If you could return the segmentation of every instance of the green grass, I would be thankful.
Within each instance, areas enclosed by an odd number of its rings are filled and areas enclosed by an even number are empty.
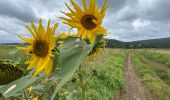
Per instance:
[[[88,91],[87,89],[87,94],[88,100],[105,100],[114,99],[118,98],[115,96],[120,92],[124,90],[124,83],[123,74],[124,62],[127,56],[127,52],[124,50],[117,50],[111,49],[107,49],[101,54],[100,52],[100,55],[94,55],[93,57],[87,58],[84,64],[83,69],[83,75],[85,78],[87,83]],[[76,84],[78,84],[77,82]]]
[[[25,62],[27,60],[27,56],[26,55],[23,51],[19,51],[16,47],[16,45],[5,45],[1,46],[0,44],[0,59],[4,59],[2,60],[7,59],[13,60],[11,61],[18,65],[18,67],[21,67],[25,69],[26,65],[23,63],[19,63],[21,62]]]
[[[24,52],[23,54],[23,52],[18,50],[16,47],[17,46],[0,46],[0,59],[10,59],[14,61],[19,61],[19,60],[23,61],[26,60],[26,56]]]
[[[124,61],[126,57],[126,53],[124,52],[117,51],[117,53],[115,53],[115,50],[110,50],[112,49],[105,51],[105,56],[101,57],[101,59],[95,60],[93,63],[89,64],[88,64],[84,67],[88,68],[87,74],[86,74],[88,78],[89,73],[90,75],[91,70],[97,70],[98,75],[97,76],[93,76],[90,78],[89,79],[89,91],[90,93],[88,94],[94,94],[90,96],[98,99],[99,100],[107,100],[112,97],[114,97],[113,94],[117,95],[116,94],[116,92],[120,91],[124,89],[123,71],[124,63]]]
[[[136,71],[140,78],[141,78],[148,89],[155,99],[156,98],[158,100],[170,100],[170,87],[163,81],[156,75],[158,75],[157,72],[154,71],[149,64],[144,61],[141,60],[140,57],[135,54],[133,54],[132,57],[132,63],[133,61],[135,71]]]
[[[124,79],[123,75],[124,63],[125,59],[127,58],[128,50],[120,49],[105,49],[105,50],[97,54],[95,54],[87,58],[82,65],[82,71],[86,86],[87,90],[86,89],[87,100],[102,100],[117,99],[120,92],[125,90],[124,89]],[[134,68],[137,73],[143,81],[143,82],[146,86],[152,95],[159,100],[170,100],[170,74],[161,70],[157,68],[145,61],[140,58],[137,54],[133,54],[132,57],[132,61],[134,65]],[[19,59],[24,60],[25,62],[26,56],[23,52],[19,51],[13,46],[2,46],[4,47],[0,47],[0,59],[11,59],[15,61],[19,61]],[[76,98],[79,100],[83,99],[82,98],[80,94],[79,96],[80,90],[80,85],[81,85],[78,78],[76,73],[75,76],[69,83],[68,82],[60,92],[61,95],[64,92],[65,95],[70,95],[71,93],[75,94]],[[153,53],[151,57],[156,57]],[[149,54],[151,53],[147,54],[145,55],[151,55]]]
[[[150,69],[154,71],[158,77],[162,80],[167,84],[170,86],[170,73],[167,72],[157,67],[155,67],[155,65],[144,60],[145,59],[140,59],[143,63],[148,65]],[[161,67],[161,66],[160,65],[160,67]]]
[[[123,74],[124,62],[126,58],[127,54],[127,51],[122,49],[105,49],[105,50],[97,54],[95,54],[87,58],[82,65],[83,75],[85,78],[87,89],[87,99],[89,100],[93,100],[93,99],[97,100],[101,100],[116,99],[117,94],[122,91],[124,90],[124,83]],[[0,59],[10,59],[15,61],[19,61],[19,59],[25,60],[26,57],[24,53],[16,49],[15,46],[2,46],[4,47],[0,47]],[[69,93],[69,94],[75,92],[73,91],[77,91],[79,92],[80,87],[79,89],[80,84],[78,79],[77,78],[76,82],[71,82],[74,80],[72,80],[68,83],[65,86],[60,92],[61,95],[62,93],[62,91],[66,90],[64,94]],[[79,99],[81,99],[81,97],[77,95],[76,97]],[[78,75],[75,75],[75,79],[77,76]],[[69,91],[67,89],[69,88]]]
[[[153,51],[150,51],[144,50],[143,53],[145,56],[155,61],[166,65],[170,68],[170,55],[169,54],[165,54],[157,53]]]

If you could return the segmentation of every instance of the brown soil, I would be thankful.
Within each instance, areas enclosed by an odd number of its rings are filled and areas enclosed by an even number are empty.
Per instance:
[[[150,59],[149,59],[143,55],[141,54],[138,55],[144,60],[153,65],[155,65],[153,66],[159,68],[159,69],[164,71],[170,73],[170,68],[167,68],[169,67],[165,65],[157,62]]]
[[[125,93],[122,93],[119,100],[153,100],[152,96],[150,94],[142,84],[140,79],[138,78],[133,69],[133,67],[131,63],[131,55],[129,54],[128,58],[125,64],[124,76],[125,80],[125,89],[126,89]]]

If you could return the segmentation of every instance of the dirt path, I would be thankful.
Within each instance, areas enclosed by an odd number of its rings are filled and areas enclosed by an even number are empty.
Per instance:
[[[138,55],[144,60],[153,65],[155,66],[153,67],[159,68],[159,69],[164,71],[170,73],[170,68],[167,68],[169,67],[165,65],[157,62],[150,59],[149,59],[143,55],[141,54]]]
[[[144,89],[140,80],[135,73],[132,66],[131,61],[131,54],[129,54],[128,58],[125,64],[124,76],[125,80],[125,86],[126,92],[121,94],[120,99],[121,100],[153,100],[152,97],[146,89]]]

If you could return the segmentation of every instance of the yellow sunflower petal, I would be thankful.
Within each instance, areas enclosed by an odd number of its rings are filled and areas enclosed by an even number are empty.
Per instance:
[[[99,13],[99,14],[102,19],[105,15],[105,12],[107,8],[107,4],[108,0],[105,0],[105,1],[102,8]]]
[[[74,14],[75,12],[66,4],[68,3],[65,3],[66,7],[70,10],[70,12]]]
[[[62,17],[58,17],[70,23],[79,23],[79,21],[77,20],[70,19]]]
[[[56,23],[53,28],[52,33],[53,36],[55,33],[56,28],[58,27],[59,23]]]
[[[29,38],[24,37],[24,36],[19,35],[17,36],[26,42],[30,44],[33,44],[33,40]]]
[[[78,34],[76,35],[81,36],[83,35],[81,34],[83,34],[85,29],[78,29]]]
[[[55,41],[56,43],[55,39],[50,39],[49,50],[52,50],[55,46]]]
[[[67,4],[66,2],[65,4],[68,9],[69,9],[73,16],[75,16],[77,18],[81,18],[82,14],[81,16],[80,13],[77,13],[70,8]]]
[[[95,2],[97,1],[93,0],[90,0],[90,5],[89,10],[93,13],[94,13],[95,7]]]
[[[36,38],[35,33],[28,27],[30,26],[25,25],[26,29],[30,32],[33,37]]]
[[[50,42],[50,38],[51,40],[55,32],[53,34],[53,28],[49,28],[49,32],[47,33],[46,34],[47,41]]]
[[[44,61],[44,58],[40,58],[40,59],[37,66],[39,66],[36,68],[38,68],[43,65]]]
[[[75,23],[63,22],[63,23],[68,25],[72,27],[73,28],[77,28],[81,27],[81,24],[79,23]]]
[[[62,13],[68,17],[70,18],[74,18],[72,14],[73,13],[66,13],[62,11],[60,12]]]
[[[32,46],[27,46],[29,47],[18,47],[16,48],[23,51],[30,52],[32,50]]]
[[[50,27],[50,19],[48,20],[47,31],[46,31],[48,34]]]
[[[97,15],[99,10],[97,4],[95,8],[94,14]]]
[[[50,32],[50,20],[49,18],[47,27],[46,31],[46,35],[47,37]]]
[[[37,36],[38,30],[37,32],[37,27],[35,25],[33,21],[32,20],[31,25],[33,30],[36,34]],[[35,35],[35,37],[36,37],[36,36]]]
[[[95,42],[95,38],[96,36],[92,34],[91,34],[89,39],[91,44],[93,44]]]
[[[49,66],[45,68],[45,72],[48,77],[50,75],[53,68],[53,62],[51,58],[47,65]]]
[[[82,14],[83,12],[81,8],[72,0],[70,0],[71,3],[77,12],[77,13]]]
[[[82,34],[82,39],[85,39],[88,32],[88,30],[84,30],[84,32]]]
[[[99,28],[95,30],[95,33],[98,34],[103,34],[103,35],[107,34],[107,31],[104,27],[100,26]]]
[[[86,0],[82,0],[83,8],[84,6],[84,11],[87,9]]]
[[[28,67],[27,70],[29,70],[37,66],[38,61],[39,63],[39,58],[37,57],[35,58],[34,59]]]
[[[42,25],[42,19],[39,20],[39,25],[38,29],[39,33],[38,31],[39,35],[39,36],[42,40],[42,38],[45,38],[45,31],[43,26]]]
[[[46,68],[44,67],[48,67],[47,63],[48,64],[50,60],[50,57],[46,57],[44,60],[44,63],[40,66],[38,66],[36,71],[33,76],[35,76],[41,72]]]

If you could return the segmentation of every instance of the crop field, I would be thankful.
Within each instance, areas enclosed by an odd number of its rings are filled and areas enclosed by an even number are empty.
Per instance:
[[[158,50],[136,49],[137,50],[129,49],[105,49],[101,49],[96,53],[87,57],[83,62],[78,70],[82,70],[76,72],[71,79],[71,80],[66,83],[60,90],[57,94],[62,100],[73,98],[77,100],[83,100],[84,95],[80,87],[83,86],[85,90],[86,100],[134,100],[132,99],[139,100],[170,100],[170,70],[169,63],[170,53],[161,53],[165,50],[161,50],[159,53]],[[26,87],[24,93],[29,96],[28,100],[32,98],[36,95],[38,95],[40,99],[46,98],[50,98],[50,91],[54,90],[54,85],[57,84],[56,78],[53,76],[50,81],[45,78]],[[9,59],[19,62],[21,59],[26,60],[27,58],[24,52],[20,52],[13,46],[1,46],[0,51],[0,59]],[[13,98],[21,100],[25,97],[22,95],[22,91],[18,91]],[[19,67],[26,70],[26,68],[22,66]],[[42,92],[46,92],[48,94],[42,94]],[[32,88],[30,91],[30,86]],[[47,92],[49,90],[49,95]]]

